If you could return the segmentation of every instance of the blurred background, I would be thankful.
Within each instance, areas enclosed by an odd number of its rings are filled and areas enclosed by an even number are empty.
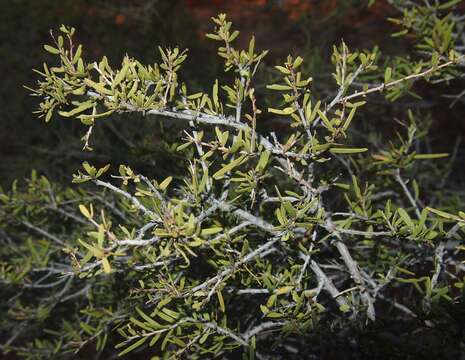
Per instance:
[[[178,46],[189,49],[190,56],[183,70],[183,77],[188,80],[190,88],[207,89],[222,70],[216,56],[216,44],[205,39],[205,33],[212,29],[211,17],[221,12],[227,13],[241,33],[238,45],[245,45],[252,34],[256,36],[258,49],[271,49],[265,64],[270,67],[285,59],[288,53],[302,56],[306,61],[305,72],[314,77],[316,90],[329,96],[334,89],[330,74],[332,70],[329,59],[332,45],[343,39],[352,48],[370,48],[377,44],[381,45],[383,53],[392,55],[407,53],[411,46],[408,38],[392,38],[391,33],[398,30],[386,18],[400,14],[384,0],[379,0],[369,7],[366,0],[121,0],[39,0],[3,0],[0,15],[0,186],[9,186],[14,179],[28,176],[33,167],[55,180],[69,182],[71,174],[83,160],[106,163],[152,164],[156,153],[158,132],[152,122],[121,116],[96,128],[93,142],[99,145],[94,152],[83,152],[80,138],[85,134],[85,127],[76,121],[52,121],[48,125],[31,113],[38,103],[22,85],[33,87],[37,78],[32,69],[41,67],[43,62],[51,59],[41,46],[50,40],[49,29],[56,30],[62,23],[77,28],[76,39],[84,45],[85,56],[90,63],[106,54],[112,64],[118,65],[126,53],[144,63],[152,63],[158,60],[157,46]],[[434,135],[433,141],[449,150],[458,134],[463,134],[465,129],[464,106],[459,101],[451,111],[449,102],[435,96],[440,87],[420,86],[416,90],[424,97],[414,105],[426,109],[433,120]],[[459,92],[463,84],[447,84],[449,92]],[[273,75],[265,69],[261,74],[265,81]],[[396,104],[392,109],[390,120],[400,105]],[[372,120],[378,121],[380,114],[374,113]],[[412,99],[401,100],[407,105]]]

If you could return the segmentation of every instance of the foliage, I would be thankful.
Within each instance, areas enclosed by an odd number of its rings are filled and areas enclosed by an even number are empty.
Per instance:
[[[320,329],[362,327],[390,318],[424,320],[430,326],[440,325],[443,306],[460,302],[465,279],[460,273],[464,219],[463,204],[442,189],[435,179],[450,170],[449,154],[430,152],[427,139],[429,125],[423,114],[411,109],[404,114],[394,138],[380,139],[381,133],[360,134],[356,124],[370,105],[382,113],[382,105],[371,104],[372,95],[381,93],[392,102],[406,95],[417,80],[439,81],[454,76],[465,60],[455,47],[450,26],[438,26],[437,42],[428,48],[429,58],[384,60],[378,49],[354,51],[343,42],[334,47],[331,58],[336,89],[330,100],[314,96],[311,77],[302,72],[304,58],[290,55],[283,64],[275,67],[275,81],[262,89],[253,81],[268,52],[258,50],[253,36],[242,51],[234,45],[239,33],[223,13],[214,18],[215,29],[206,36],[216,42],[226,73],[205,92],[191,92],[179,74],[189,52],[176,48],[159,48],[160,62],[148,65],[125,55],[120,67],[111,66],[105,56],[99,62],[86,62],[82,46],[73,43],[75,29],[64,26],[45,48],[56,60],[36,71],[41,78],[32,92],[41,100],[37,114],[47,122],[56,117],[80,120],[88,129],[84,137],[84,149],[92,150],[92,130],[112,114],[138,113],[167,125],[178,122],[183,126],[182,136],[165,133],[165,157],[178,162],[169,176],[148,177],[123,164],[116,169],[86,163],[73,177],[74,187],[64,188],[33,172],[24,189],[16,185],[0,194],[1,234],[7,244],[1,251],[2,308],[6,314],[1,321],[4,349],[29,359],[85,355],[90,350],[105,358],[115,353],[158,358],[288,358],[294,354],[313,354],[305,342]],[[276,134],[259,121],[266,116],[284,119],[284,130]],[[267,110],[259,108],[266,101],[270,105]],[[418,33],[426,39],[429,31]]]
[[[463,2],[459,0],[455,0],[443,2],[435,2],[431,4],[427,2],[421,3],[393,0],[389,1],[402,13],[402,17],[389,19],[389,20],[402,28],[392,36],[409,36],[413,38],[415,42],[415,47],[421,55],[429,57],[434,56],[437,61],[444,58],[448,52],[452,50],[459,56],[464,56],[465,42],[465,37],[463,36],[464,26],[464,18],[463,13],[450,11],[460,4],[463,11]],[[439,82],[450,81],[457,77],[460,77],[463,72],[464,63],[462,61],[459,68],[454,72],[437,80]],[[465,89],[456,95],[448,97],[453,99],[451,106],[460,101],[462,102],[465,95]]]

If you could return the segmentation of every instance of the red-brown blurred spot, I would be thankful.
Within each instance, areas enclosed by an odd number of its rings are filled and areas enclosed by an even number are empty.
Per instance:
[[[124,24],[126,19],[126,16],[123,14],[118,14],[116,15],[114,20],[115,24],[120,25]]]

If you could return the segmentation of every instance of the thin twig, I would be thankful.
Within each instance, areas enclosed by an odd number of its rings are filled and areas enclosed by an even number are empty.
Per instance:
[[[347,307],[348,305],[347,300],[343,297],[338,296],[340,292],[334,285],[333,283],[327,276],[320,267],[316,261],[312,260],[311,259],[310,266],[317,277],[323,284],[324,289],[336,300],[340,307]]]
[[[400,175],[400,171],[398,168],[395,174],[395,179],[401,186],[403,190],[409,201],[413,207],[418,218],[419,220],[421,216],[421,214],[419,206],[413,197],[406,184]]]

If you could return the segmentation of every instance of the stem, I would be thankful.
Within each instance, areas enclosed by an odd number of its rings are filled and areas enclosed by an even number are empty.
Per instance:
[[[413,197],[406,184],[400,175],[400,171],[398,168],[395,174],[395,179],[401,186],[403,190],[409,201],[413,207],[418,218],[419,220],[421,216],[421,213],[419,207],[417,203]]]

